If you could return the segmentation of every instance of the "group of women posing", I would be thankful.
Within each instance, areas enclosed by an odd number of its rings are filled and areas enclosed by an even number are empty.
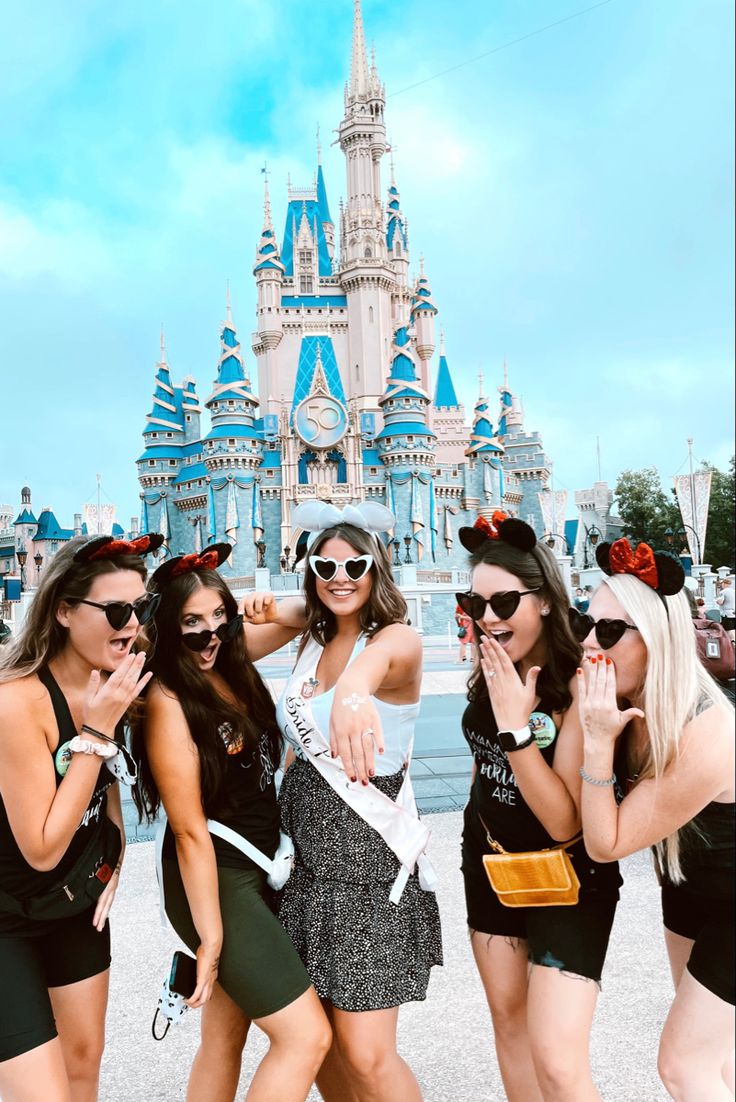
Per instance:
[[[249,1102],[304,1100],[315,1080],[325,1102],[421,1100],[419,1084],[396,1050],[399,1005],[425,997],[431,968],[443,959],[433,874],[426,852],[429,831],[416,813],[408,770],[421,685],[421,641],[410,626],[381,536],[395,521],[381,505],[358,506],[302,505],[292,520],[309,533],[303,597],[276,601],[271,594],[250,594],[240,609],[217,569],[231,551],[227,544],[162,562],[147,584],[143,557],[161,537],[74,539],[57,554],[42,580],[20,635],[0,665],[0,975],[15,997],[0,1004],[0,1096],[4,1102],[91,1102],[97,1097],[110,959],[108,916],[118,882],[124,841],[116,777],[135,767],[124,747],[123,720],[131,727],[138,773],[135,794],[142,815],[165,813],[161,877],[167,916],[196,959],[196,986],[188,1004],[202,1008],[201,1040],[188,1085],[189,1102],[223,1102],[235,1098],[246,1034],[254,1021],[271,1043],[248,1088]],[[473,952],[491,1011],[497,1054],[507,1096],[513,1102],[599,1099],[588,1065],[589,1034],[620,884],[617,859],[653,845],[662,892],[665,933],[676,992],[660,1046],[660,1073],[673,1099],[733,1098],[733,714],[698,662],[678,563],[621,540],[598,555],[606,576],[585,614],[571,609],[553,556],[524,523],[496,514],[460,535],[471,556],[471,589],[457,601],[473,622],[480,649],[462,725],[475,762],[463,833],[462,863]],[[512,853],[566,844],[581,886],[572,906],[510,908],[501,904],[482,868],[490,839]],[[227,838],[229,830],[272,859],[282,829],[295,844],[295,869],[277,897],[261,867]],[[301,635],[296,664],[276,707],[252,663]],[[285,770],[277,800],[275,776]]]

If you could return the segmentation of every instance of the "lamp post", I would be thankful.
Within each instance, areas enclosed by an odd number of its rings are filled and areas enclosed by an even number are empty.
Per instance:
[[[266,544],[263,539],[259,539],[255,545],[258,553],[257,568],[264,568],[266,564],[265,562]]]
[[[686,531],[691,532],[694,538],[698,562],[696,565],[702,564],[702,550],[699,537],[697,532],[692,526],[688,525],[683,522],[676,533],[669,527],[666,529],[664,534],[669,546],[672,546],[675,534],[679,538],[683,547],[687,545],[687,540]]]
[[[400,540],[397,538],[395,538],[391,541],[393,546],[394,552],[394,556],[393,565],[397,566],[401,566],[400,553]]]
[[[20,570],[20,589],[22,593],[25,586],[25,567],[27,559],[27,551],[19,548],[16,552],[16,556]]]
[[[412,562],[410,550],[411,544],[411,538],[412,538],[410,534],[407,534],[404,536],[405,554],[404,564],[411,564]]]
[[[554,550],[557,539],[563,541],[565,548],[565,554],[571,555],[570,546],[566,536],[556,532],[551,531],[544,534],[543,538],[550,549]]]
[[[39,551],[34,556],[34,562],[36,566],[37,572],[37,586],[40,582],[41,569],[43,561],[43,557]]]

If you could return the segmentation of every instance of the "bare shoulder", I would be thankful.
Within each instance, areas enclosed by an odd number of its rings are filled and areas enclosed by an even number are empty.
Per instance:
[[[422,642],[421,638],[415,629],[408,624],[390,624],[376,632],[368,642],[368,646],[377,644],[389,646],[393,650],[399,650],[404,656],[413,657],[422,654]]]
[[[161,731],[183,733],[189,738],[188,727],[182,706],[177,696],[159,681],[154,679],[150,685],[146,694],[145,707],[146,734],[150,736]]]
[[[48,692],[37,676],[32,675],[0,684],[0,724],[5,725],[20,722],[27,729],[29,722],[44,725],[50,720],[53,713]]]
[[[734,720],[733,711],[724,699],[724,704],[713,704],[696,715],[684,728],[681,746],[684,754],[696,754],[710,760],[722,763],[734,758]]]

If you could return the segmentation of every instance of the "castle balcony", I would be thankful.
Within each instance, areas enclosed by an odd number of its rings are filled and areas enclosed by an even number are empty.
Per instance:
[[[316,483],[318,484],[298,484],[295,493],[295,499],[297,503],[313,500],[328,501],[335,504],[349,504],[355,495],[351,491],[349,484]]]

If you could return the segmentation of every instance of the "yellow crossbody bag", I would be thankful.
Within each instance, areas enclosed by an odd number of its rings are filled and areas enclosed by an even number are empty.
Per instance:
[[[571,906],[578,903],[580,883],[566,848],[580,840],[582,834],[557,846],[542,850],[510,853],[492,838],[483,819],[479,816],[489,845],[496,852],[483,855],[483,864],[492,888],[502,905],[510,907]]]

